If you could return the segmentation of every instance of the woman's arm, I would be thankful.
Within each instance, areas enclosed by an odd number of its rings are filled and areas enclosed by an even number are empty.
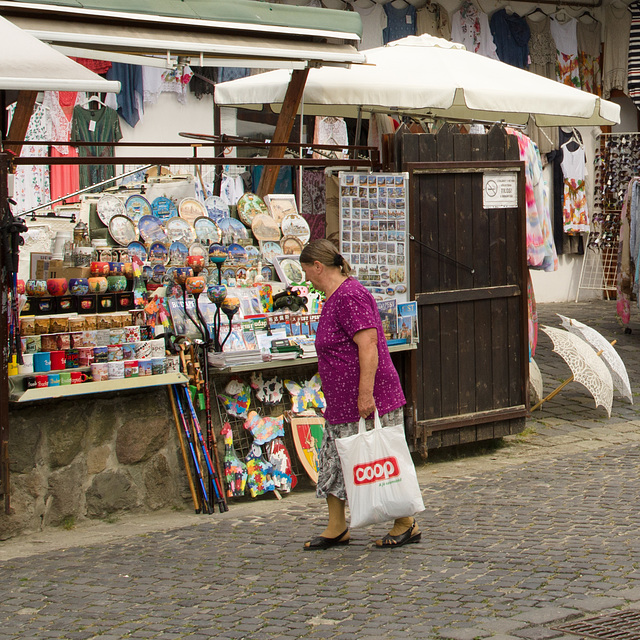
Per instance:
[[[358,410],[361,417],[367,418],[375,411],[375,402],[373,394],[375,378],[378,366],[378,337],[376,328],[371,328],[358,331],[352,338],[358,347],[359,367],[359,383]]]

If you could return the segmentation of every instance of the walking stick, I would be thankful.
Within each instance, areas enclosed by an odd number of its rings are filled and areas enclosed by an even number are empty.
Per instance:
[[[229,510],[221,490],[218,476],[215,470],[200,428],[198,418],[189,393],[188,389],[185,389],[187,404],[191,413],[191,417],[193,425],[199,439],[203,451],[204,451],[209,473],[213,480],[213,485],[217,504],[221,513]]]
[[[205,486],[204,478],[199,464],[198,463],[198,456],[194,447],[193,439],[187,423],[178,393],[178,385],[172,385],[172,390],[174,394],[176,403],[184,431],[191,451],[192,457],[200,485],[203,497],[203,512],[206,506],[206,513],[212,513],[213,511]]]
[[[180,423],[174,397],[170,389],[168,389],[168,393],[172,408],[173,415],[183,460],[186,472],[190,490],[196,513],[200,513],[200,506],[189,463],[183,436],[181,432]]]

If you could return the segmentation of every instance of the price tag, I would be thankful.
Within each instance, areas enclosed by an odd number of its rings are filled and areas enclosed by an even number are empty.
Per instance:
[[[90,132],[94,132],[96,128],[96,121],[92,120],[89,123],[89,127],[88,127]]]

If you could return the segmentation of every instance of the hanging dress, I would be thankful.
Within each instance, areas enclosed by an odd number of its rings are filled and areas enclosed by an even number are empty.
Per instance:
[[[477,8],[469,1],[465,0],[458,11],[453,14],[451,18],[451,40],[465,45],[467,50],[497,60],[498,58],[496,48],[490,28],[488,15]]]
[[[604,9],[605,17],[604,22],[605,26],[602,83],[602,97],[608,99],[613,89],[618,89],[628,95],[628,59],[629,39],[631,23],[631,14],[627,7],[619,7],[609,4]]]
[[[12,209],[14,214],[18,214],[50,201],[50,169],[48,164],[31,165],[21,165],[16,168],[14,180],[14,200],[16,204]],[[22,147],[20,157],[46,158],[48,152],[48,145],[29,145],[28,141],[34,142],[51,140],[51,122],[46,107],[36,103],[31,116],[25,137],[25,143]],[[15,103],[9,106],[9,126],[14,115]]]
[[[637,0],[628,7],[631,12],[631,21],[629,37],[628,56],[628,95],[633,101],[636,107],[640,107],[640,2]]]
[[[556,59],[556,77],[557,81],[576,88],[581,88],[578,64],[577,31],[577,20],[574,18],[569,18],[566,22],[560,23],[553,15],[550,19],[550,28],[556,47],[557,58]]]
[[[572,152],[568,146],[576,141],[570,141],[562,145],[563,154],[562,165],[564,190],[563,205],[564,231],[569,234],[588,233],[590,229],[585,185],[586,171],[586,158],[584,149],[580,146]]]
[[[580,80],[582,89],[593,94],[601,95],[602,89],[602,73],[600,65],[601,33],[602,29],[600,23],[596,21],[591,21],[587,23],[578,20],[577,29],[578,55]]]

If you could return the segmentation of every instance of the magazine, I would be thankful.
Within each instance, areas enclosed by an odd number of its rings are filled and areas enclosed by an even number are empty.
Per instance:
[[[382,301],[378,301],[377,304],[381,319],[384,333],[387,339],[395,337],[397,333],[397,302],[394,298],[393,300]]]
[[[419,341],[417,316],[417,304],[416,300],[411,302],[403,303],[399,303],[397,307],[398,316],[397,325],[398,338],[406,338],[406,341],[410,343]]]

